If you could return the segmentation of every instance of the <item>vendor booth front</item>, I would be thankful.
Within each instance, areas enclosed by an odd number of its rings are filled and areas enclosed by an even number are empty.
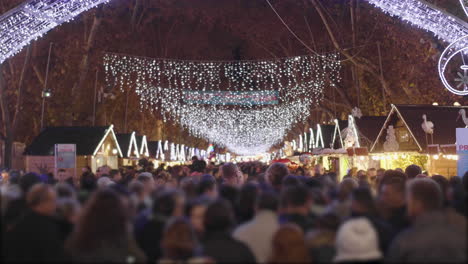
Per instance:
[[[122,152],[118,143],[113,129],[113,125],[107,127],[47,127],[27,146],[24,153],[26,160],[26,171],[30,172],[45,173],[55,173],[56,169],[56,156],[55,149],[58,144],[75,145],[76,162],[74,168],[67,169],[72,175],[77,175],[79,169],[89,165],[94,173],[99,166],[107,165],[114,169],[118,169],[118,157],[122,157]]]
[[[456,136],[456,128],[465,127],[463,120],[459,117],[463,112],[468,111],[468,107],[464,106],[445,106],[423,105],[392,105],[392,108],[380,132],[371,149],[373,159],[379,162],[384,169],[404,168],[409,165],[414,164],[418,165],[427,170],[430,175],[439,174],[449,177],[457,175],[457,158],[455,146]]]

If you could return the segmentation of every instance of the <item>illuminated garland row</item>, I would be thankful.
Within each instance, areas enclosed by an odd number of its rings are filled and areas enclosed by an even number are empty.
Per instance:
[[[325,88],[340,81],[340,71],[341,67],[337,54],[303,56],[274,60],[246,61],[213,61],[209,62],[195,61],[179,61],[155,59],[108,53],[103,57],[107,83],[112,86],[117,86],[123,91],[129,87],[133,88],[140,97],[140,107],[155,110],[159,110],[164,113],[164,121],[171,119],[178,122],[189,130],[192,135],[204,138],[225,147],[238,154],[249,155],[268,151],[271,146],[281,141],[292,126],[308,117],[311,106],[321,101]],[[221,105],[205,105],[184,103],[183,91],[208,92],[224,91],[235,92],[249,92],[278,91],[279,103],[266,106],[247,104],[228,107]]]
[[[0,17],[0,65],[4,61],[18,52],[32,41],[37,39],[55,27],[61,24],[69,21],[81,13],[85,11],[109,0],[30,0],[8,11]]]
[[[468,24],[465,22],[441,10],[435,6],[422,0],[365,0],[368,2],[384,11],[384,12],[397,17],[427,31],[434,33],[439,38],[450,43],[468,34]]]

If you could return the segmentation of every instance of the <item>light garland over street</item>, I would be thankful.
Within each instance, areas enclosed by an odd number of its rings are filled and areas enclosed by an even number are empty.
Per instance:
[[[83,12],[88,10],[102,3],[108,2],[110,0],[30,0],[8,11],[0,16],[0,64],[20,51],[31,42],[41,37],[53,28],[71,20]]]
[[[271,146],[280,142],[295,123],[305,120],[309,115],[312,106],[320,102],[325,88],[340,81],[340,72],[341,66],[337,54],[301,56],[274,60],[242,61],[184,61],[157,59],[119,54],[107,53],[104,57],[104,65],[106,72],[106,80],[109,85],[116,85],[123,91],[131,86],[140,97],[140,107],[164,112],[164,120],[170,119],[178,122],[189,130],[194,135],[226,147],[237,154],[250,155],[268,151]],[[244,104],[232,106],[224,100],[219,104],[214,104],[210,101],[195,103],[184,100],[184,94],[198,92],[204,94],[212,92],[231,97],[248,96],[247,92],[261,94],[278,94],[278,103],[263,105],[255,101],[263,99],[255,97]]]

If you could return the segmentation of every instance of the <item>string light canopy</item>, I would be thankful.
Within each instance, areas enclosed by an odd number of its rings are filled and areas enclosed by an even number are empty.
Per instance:
[[[71,20],[81,13],[102,3],[108,2],[110,0],[30,0],[23,3],[0,16],[0,64],[10,57],[14,56],[18,52],[32,41],[36,40],[53,28]]]
[[[326,87],[340,82],[340,72],[341,66],[337,53],[301,56],[272,60],[240,61],[191,61],[158,59],[111,53],[106,53],[103,58],[107,84],[118,86],[122,91],[131,86],[139,96],[141,108],[163,112],[164,121],[170,119],[176,121],[189,130],[192,135],[205,138],[209,141],[225,147],[240,155],[249,155],[267,152],[269,148],[282,140],[293,125],[306,119],[312,106],[320,102],[323,97],[323,92]],[[192,100],[194,96],[198,100]]]
[[[465,65],[465,57],[468,51],[468,24],[462,20],[455,17],[422,0],[365,0],[368,2],[380,8],[385,12],[409,22],[418,27],[434,33],[439,38],[451,44],[444,50],[439,59],[438,68],[439,75],[443,84],[450,92],[461,96],[468,95],[468,65]],[[462,72],[457,72],[458,78],[454,78],[458,85],[451,85],[445,75],[448,65],[456,55],[460,55],[463,63],[460,67]],[[468,0],[459,0],[466,15],[468,15]]]
[[[384,12],[397,17],[427,31],[434,33],[439,38],[449,43],[451,43],[468,34],[468,24],[460,19],[423,0],[365,0],[369,3],[383,10]]]

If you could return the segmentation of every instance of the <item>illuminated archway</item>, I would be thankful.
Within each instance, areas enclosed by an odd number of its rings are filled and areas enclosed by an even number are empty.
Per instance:
[[[45,34],[52,29],[62,24],[71,20],[83,12],[95,7],[111,0],[29,0],[0,16],[0,64],[20,51],[25,46]],[[449,45],[450,49],[449,53],[454,50],[454,46],[456,51],[465,51],[468,45],[468,24],[462,20],[455,17],[422,0],[365,0],[387,13],[433,33],[439,38],[449,43],[456,43],[455,45]],[[445,79],[443,75],[443,71],[448,63],[450,56],[446,57],[442,56],[439,65],[439,70],[443,84],[452,92],[461,95],[467,95],[468,91],[460,93],[455,92]],[[463,8],[467,13],[468,0],[459,0]]]

